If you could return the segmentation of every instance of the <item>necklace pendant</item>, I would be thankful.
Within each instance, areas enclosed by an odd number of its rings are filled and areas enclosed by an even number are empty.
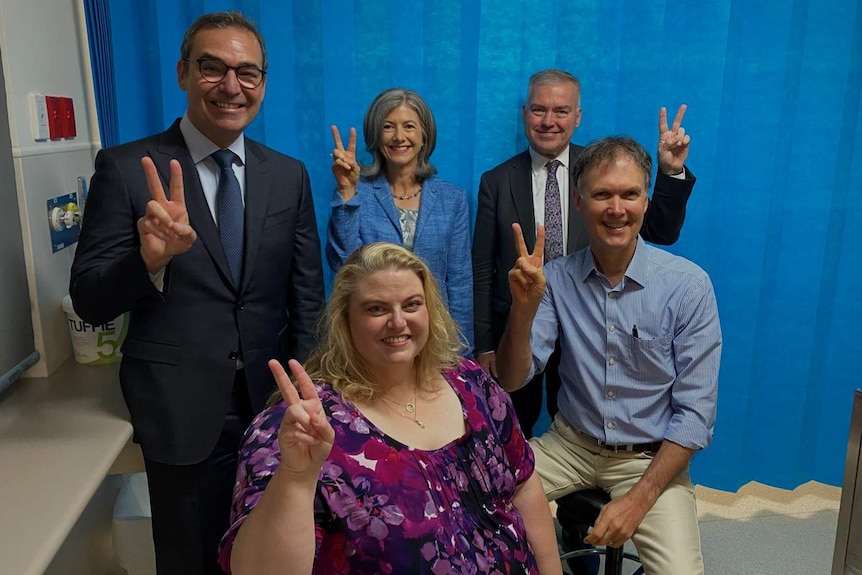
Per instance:
[[[409,402],[404,405],[406,412],[411,413],[411,414],[415,412],[415,404],[413,402]]]

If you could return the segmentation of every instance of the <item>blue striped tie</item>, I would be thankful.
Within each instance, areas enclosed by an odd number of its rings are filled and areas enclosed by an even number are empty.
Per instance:
[[[216,200],[216,212],[220,237],[230,272],[235,286],[239,286],[242,270],[244,235],[244,211],[240,186],[233,168],[234,151],[222,149],[215,152],[211,155],[220,168],[220,172]]]

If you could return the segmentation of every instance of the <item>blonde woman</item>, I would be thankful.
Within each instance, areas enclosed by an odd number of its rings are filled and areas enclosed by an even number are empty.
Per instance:
[[[221,543],[220,563],[235,574],[388,573],[562,573],[551,517],[529,446],[520,430],[507,395],[476,363],[461,358],[457,329],[440,296],[436,281],[422,260],[399,245],[376,243],[364,246],[348,258],[336,276],[319,346],[304,367],[292,360],[289,367],[298,383],[298,393],[277,361],[270,364],[281,391],[273,405],[257,417],[249,429],[240,456],[231,527]]]

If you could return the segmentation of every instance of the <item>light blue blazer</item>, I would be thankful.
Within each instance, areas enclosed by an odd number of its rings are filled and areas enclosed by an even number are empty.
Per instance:
[[[473,342],[473,307],[471,246],[468,203],[465,192],[456,186],[435,178],[430,178],[423,182],[413,252],[425,261],[439,284],[443,298],[469,345],[466,354],[472,354]],[[326,254],[330,267],[336,272],[354,250],[365,244],[382,241],[403,245],[403,237],[398,213],[387,178],[382,175],[373,179],[361,178],[357,186],[356,195],[347,202],[343,202],[338,191],[334,192],[327,232]]]

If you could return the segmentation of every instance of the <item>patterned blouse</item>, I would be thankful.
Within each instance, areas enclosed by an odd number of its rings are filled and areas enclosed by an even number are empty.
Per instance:
[[[538,574],[535,558],[527,540],[523,519],[511,501],[517,486],[527,480],[534,470],[534,456],[521,431],[508,396],[476,363],[464,359],[459,366],[443,374],[460,398],[467,433],[439,449],[428,451],[409,447],[384,434],[328,385],[318,385],[318,393],[335,432],[335,443],[319,474],[315,504],[316,544],[313,574],[495,574]],[[219,562],[229,574],[231,548],[240,526],[259,500],[280,460],[277,433],[286,406],[282,401],[261,413],[247,430],[240,456],[230,526],[219,547]]]
[[[412,210],[413,209],[397,208],[403,239],[403,244],[406,249],[413,251],[415,240],[416,225],[417,223],[419,211],[418,209]]]

